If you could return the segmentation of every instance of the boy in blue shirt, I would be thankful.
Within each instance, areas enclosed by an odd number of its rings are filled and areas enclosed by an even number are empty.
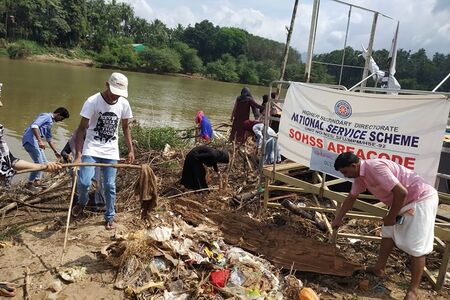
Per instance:
[[[30,156],[33,162],[41,164],[46,163],[47,161],[44,151],[46,147],[43,140],[45,138],[57,158],[61,157],[52,140],[52,136],[51,129],[54,122],[59,122],[70,117],[67,109],[61,106],[52,113],[40,113],[37,117],[25,131],[22,138],[22,142],[23,146]],[[36,191],[37,186],[41,185],[42,172],[31,172],[27,183],[25,187],[26,188],[32,191]]]

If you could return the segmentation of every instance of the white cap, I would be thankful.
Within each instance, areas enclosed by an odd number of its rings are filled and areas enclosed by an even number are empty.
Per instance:
[[[128,80],[126,76],[121,73],[115,72],[113,73],[112,73],[108,81],[110,90],[112,94],[119,96],[121,96],[127,98],[128,96],[128,89],[127,91],[128,85]]]

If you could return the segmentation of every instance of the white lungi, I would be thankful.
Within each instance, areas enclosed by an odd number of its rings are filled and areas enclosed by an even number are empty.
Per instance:
[[[419,257],[431,253],[433,249],[434,237],[434,230],[435,220],[437,212],[439,200],[437,192],[427,197],[406,205],[400,210],[399,215],[404,215],[404,220],[403,224],[396,224],[392,226],[382,226],[382,231],[381,233],[383,238],[392,238],[396,246],[413,257]]]

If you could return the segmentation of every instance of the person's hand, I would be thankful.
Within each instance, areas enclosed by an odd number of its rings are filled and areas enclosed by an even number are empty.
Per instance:
[[[337,219],[335,218],[332,223],[331,225],[333,229],[334,230],[338,229],[342,224],[342,219]]]
[[[133,163],[135,159],[134,152],[129,152],[128,154],[127,163],[131,164]]]
[[[45,143],[41,140],[39,140],[38,143],[39,148],[45,150]]]
[[[54,151],[54,154],[57,159],[61,159],[62,158],[61,154],[56,151]]]
[[[81,157],[76,157],[73,163],[76,164],[80,164],[81,162]]]
[[[45,171],[48,172],[54,172],[60,170],[62,167],[63,166],[59,163],[54,162],[50,162],[46,164],[46,168]]]
[[[384,226],[392,226],[396,224],[396,218],[395,216],[393,217],[388,214],[384,217],[383,218],[383,222]]]

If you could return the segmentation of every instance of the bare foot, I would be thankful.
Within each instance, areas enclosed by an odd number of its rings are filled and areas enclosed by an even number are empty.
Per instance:
[[[386,278],[386,274],[385,274],[384,270],[376,268],[374,267],[376,266],[370,266],[366,268],[366,272],[367,271],[378,277],[382,279]]]
[[[404,298],[404,300],[415,300],[419,299],[418,296],[418,295],[417,291],[409,290],[408,290]]]

